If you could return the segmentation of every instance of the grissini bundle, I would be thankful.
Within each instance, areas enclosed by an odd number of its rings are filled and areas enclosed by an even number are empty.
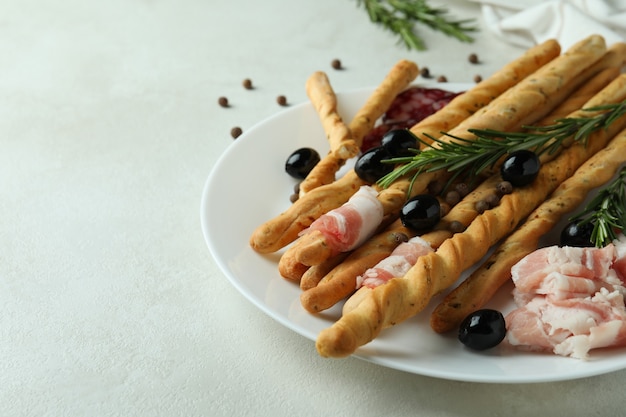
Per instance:
[[[453,222],[458,222],[460,226],[467,227],[478,213],[476,209],[476,203],[486,198],[495,188],[501,179],[499,174],[495,174],[487,179],[474,191],[453,208],[440,222],[433,231],[422,235],[423,239],[430,243],[433,248],[440,246],[444,240],[452,236],[449,225]],[[538,125],[546,125],[560,118],[565,117],[584,106],[587,101],[591,105],[598,105],[605,104],[599,94],[595,101],[591,99],[620,73],[618,68],[612,67],[600,72],[573,94],[542,121]],[[344,305],[343,312],[345,313],[353,309],[364,297],[367,292],[372,290],[369,288],[361,288],[348,299]],[[349,277],[340,277],[347,281]],[[439,316],[446,316],[442,312]],[[577,112],[573,115],[582,114]]]
[[[462,120],[486,105],[499,95],[540,67],[551,61],[560,54],[560,46],[556,40],[548,40],[529,49],[519,58],[509,63],[488,78],[482,81],[466,93],[458,96],[449,103],[444,110],[437,112],[421,121],[412,128],[413,133],[422,133],[422,140],[428,141],[428,136],[423,136],[423,132],[439,138],[442,131],[447,131],[455,126]],[[338,255],[319,264],[307,269],[300,263],[292,259],[282,260],[283,268],[281,268],[283,276],[288,275],[289,279],[296,280],[302,272],[300,284],[303,291],[315,287],[331,269],[330,265],[339,265]],[[387,245],[381,245],[373,241],[372,246],[380,249],[389,247]],[[367,253],[370,259],[374,259],[371,255],[371,249],[366,248],[363,252]],[[342,292],[340,299],[348,295],[345,288]],[[395,197],[405,198],[402,194],[394,193]]]
[[[319,355],[326,357],[342,357],[352,354],[359,347],[373,340],[383,328],[394,325],[422,311],[434,295],[448,288],[460,277],[462,273],[485,255],[491,246],[511,232],[569,176],[592,155],[604,147],[614,135],[626,125],[626,117],[622,116],[605,129],[594,131],[586,144],[576,143],[564,150],[553,160],[543,165],[536,180],[529,186],[516,188],[514,192],[503,197],[499,205],[478,216],[463,233],[458,233],[446,241],[433,253],[420,257],[414,267],[402,278],[396,278],[373,290],[356,308],[340,318],[335,324],[319,333],[316,344]],[[626,76],[620,76],[602,91],[613,90],[619,103],[626,94]]]
[[[300,232],[308,227],[316,219],[325,213],[344,204],[361,186],[368,184],[359,178],[353,170],[349,170],[345,175],[331,183],[316,187],[306,193],[283,212],[259,226],[253,232],[249,241],[251,247],[258,253],[271,253],[283,248],[295,240]],[[348,126],[352,138],[359,147],[365,134],[370,131],[376,121],[386,110],[398,93],[407,87],[417,74],[417,66],[409,61],[403,60],[393,67],[381,84],[372,94],[358,112]]]
[[[566,52],[521,81],[466,119],[440,139],[446,141],[455,136],[471,140],[474,135],[468,134],[468,129],[481,129],[486,128],[504,131],[531,124],[544,117],[578,87],[584,80],[578,76],[596,62],[606,53],[605,39],[597,35],[593,35],[574,45]],[[378,198],[382,205],[388,224],[396,218],[399,211],[406,200],[409,188],[413,194],[422,193],[431,181],[445,177],[448,173],[440,171],[423,172],[414,182],[407,178],[397,180],[390,186],[380,191]],[[336,250],[321,231],[316,230],[298,239],[285,255],[294,257],[300,263],[311,266],[318,264],[336,254]],[[446,111],[447,106],[441,110]]]
[[[394,247],[387,244],[379,244],[378,238],[385,242],[385,234],[390,232],[403,233],[410,237],[413,233],[404,227],[397,221],[381,234],[373,237],[360,248],[352,252],[347,258],[330,270],[324,278],[317,277],[314,285],[308,285],[302,289],[307,291],[300,296],[303,307],[310,312],[317,312],[331,307],[346,297],[351,296],[344,305],[344,311],[349,311],[363,298],[363,294],[370,288],[359,289],[358,294],[350,295],[354,292],[356,277],[372,266],[374,261],[378,261],[389,255]],[[437,248],[444,240],[452,236],[450,226],[454,221],[463,227],[467,227],[478,213],[475,206],[477,202],[485,199],[494,189],[500,179],[499,175],[494,175],[485,180],[481,185],[462,200],[445,216],[441,220],[434,230],[423,235],[422,238],[429,242],[433,248]],[[580,108],[619,74],[619,68],[611,67],[600,72],[569,97],[538,125],[548,124],[559,118],[565,117]],[[371,255],[375,250],[376,256]]]
[[[325,185],[308,192],[294,203],[283,213],[259,226],[253,233],[250,239],[250,246],[259,253],[269,253],[277,251],[295,240],[300,232],[307,227],[322,214],[346,202],[351,195],[365,182],[357,177],[354,170],[350,170],[347,174],[330,184]],[[458,101],[456,113],[461,114],[473,113],[479,108],[487,103],[490,98],[494,98],[509,88],[511,81],[518,82],[525,78],[557,57],[560,52],[560,47],[556,41],[549,40],[524,52],[521,56],[503,68],[502,73],[498,72],[494,74],[501,84],[488,82],[479,83],[476,87],[480,86],[483,91],[480,100],[467,102],[457,97]],[[365,135],[367,131],[358,126],[359,122],[375,123],[375,117],[367,115],[367,109],[379,107],[375,104],[365,104],[348,126],[354,140]],[[442,124],[435,128],[431,131],[448,131],[450,127],[448,120],[455,121],[456,117],[447,118],[440,115],[429,119],[427,123],[435,122]],[[372,100],[384,93],[382,86],[379,93],[371,95]]]

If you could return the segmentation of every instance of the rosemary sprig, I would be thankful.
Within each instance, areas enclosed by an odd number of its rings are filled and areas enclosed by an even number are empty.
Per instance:
[[[583,208],[581,212],[571,217],[568,221],[581,225],[591,223],[593,227],[591,238],[592,243],[597,247],[603,247],[610,243],[617,238],[617,233],[625,231],[626,225],[626,167],[623,167],[615,178],[605,187],[599,190],[596,196]]]
[[[583,109],[590,112],[601,112],[595,115],[587,117],[563,118],[556,120],[554,124],[546,126],[524,126],[525,132],[504,132],[488,129],[469,129],[468,131],[476,137],[473,141],[443,133],[455,140],[447,142],[429,136],[438,146],[429,148],[413,156],[389,159],[384,162],[401,164],[377,182],[385,189],[401,177],[413,174],[413,179],[422,172],[445,170],[453,174],[451,181],[462,175],[468,178],[477,176],[487,168],[491,168],[504,156],[515,151],[525,149],[532,150],[539,155],[545,152],[553,154],[569,139],[585,144],[591,132],[608,127],[613,121],[626,113],[626,100],[622,102]],[[428,145],[423,139],[417,138],[422,143]]]
[[[408,49],[423,50],[427,49],[423,40],[415,31],[416,24],[423,24],[435,30],[464,42],[473,42],[473,38],[467,33],[478,30],[475,26],[471,26],[473,19],[453,20],[447,18],[448,9],[442,8],[435,8],[428,5],[426,0],[357,0],[358,7],[363,5],[369,16],[370,21],[398,35],[399,43],[403,43]]]

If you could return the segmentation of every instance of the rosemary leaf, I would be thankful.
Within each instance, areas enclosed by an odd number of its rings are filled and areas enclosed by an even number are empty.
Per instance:
[[[468,33],[478,30],[473,19],[453,20],[447,17],[448,10],[444,8],[436,8],[429,6],[426,0],[357,0],[357,5],[364,7],[369,17],[370,21],[397,35],[399,43],[403,43],[407,48],[422,51],[427,49],[423,39],[416,33],[415,26],[421,24],[464,42],[473,42],[473,38]]]
[[[591,223],[593,227],[591,238],[592,243],[597,247],[603,247],[610,243],[617,238],[617,232],[623,232],[626,228],[626,167],[623,167],[615,178],[603,188],[599,190],[595,197],[591,199],[579,213],[569,218],[569,221],[581,225]]]
[[[523,149],[532,150],[539,155],[545,152],[555,154],[569,138],[585,145],[591,133],[607,127],[618,118],[626,114],[626,101],[584,109],[585,111],[598,113],[592,116],[562,118],[547,126],[523,126],[526,132],[503,132],[491,129],[471,129],[467,131],[475,136],[474,141],[443,133],[453,140],[447,141],[428,136],[434,142],[434,146],[428,148],[412,157],[384,161],[401,165],[379,180],[378,184],[385,188],[397,180],[407,175],[415,176],[424,171],[444,170],[454,174],[454,178],[478,176],[481,172],[493,167],[502,157],[512,152]],[[422,139],[417,139],[424,143],[428,143]]]

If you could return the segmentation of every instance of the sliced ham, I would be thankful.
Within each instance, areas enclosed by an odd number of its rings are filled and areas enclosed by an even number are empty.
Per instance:
[[[512,278],[515,285],[514,298],[518,307],[506,316],[507,330],[506,342],[522,349],[536,351],[550,351],[559,355],[587,359],[590,350],[605,347],[626,346],[626,308],[624,304],[624,257],[626,253],[626,242],[621,240],[602,248],[547,247],[531,253],[512,268]]]
[[[382,221],[384,214],[382,205],[377,198],[378,192],[370,186],[362,186],[345,204],[324,214],[313,222],[303,233],[307,233],[316,230],[321,232],[325,237],[327,242],[336,253],[346,252],[359,246],[372,236]]]
[[[426,241],[419,237],[414,237],[409,240],[398,245],[390,255],[371,268],[370,268],[357,278],[356,284],[356,288],[365,287],[374,288],[385,283],[392,278],[404,276],[408,271],[417,261],[419,257],[433,251],[431,247]]]

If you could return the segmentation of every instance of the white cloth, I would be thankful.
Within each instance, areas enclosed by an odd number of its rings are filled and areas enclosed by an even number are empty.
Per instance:
[[[529,47],[552,38],[558,40],[564,50],[589,34],[599,34],[604,36],[608,45],[618,41],[626,41],[626,0],[470,0],[481,4],[484,21],[488,28],[505,41],[518,46]]]

